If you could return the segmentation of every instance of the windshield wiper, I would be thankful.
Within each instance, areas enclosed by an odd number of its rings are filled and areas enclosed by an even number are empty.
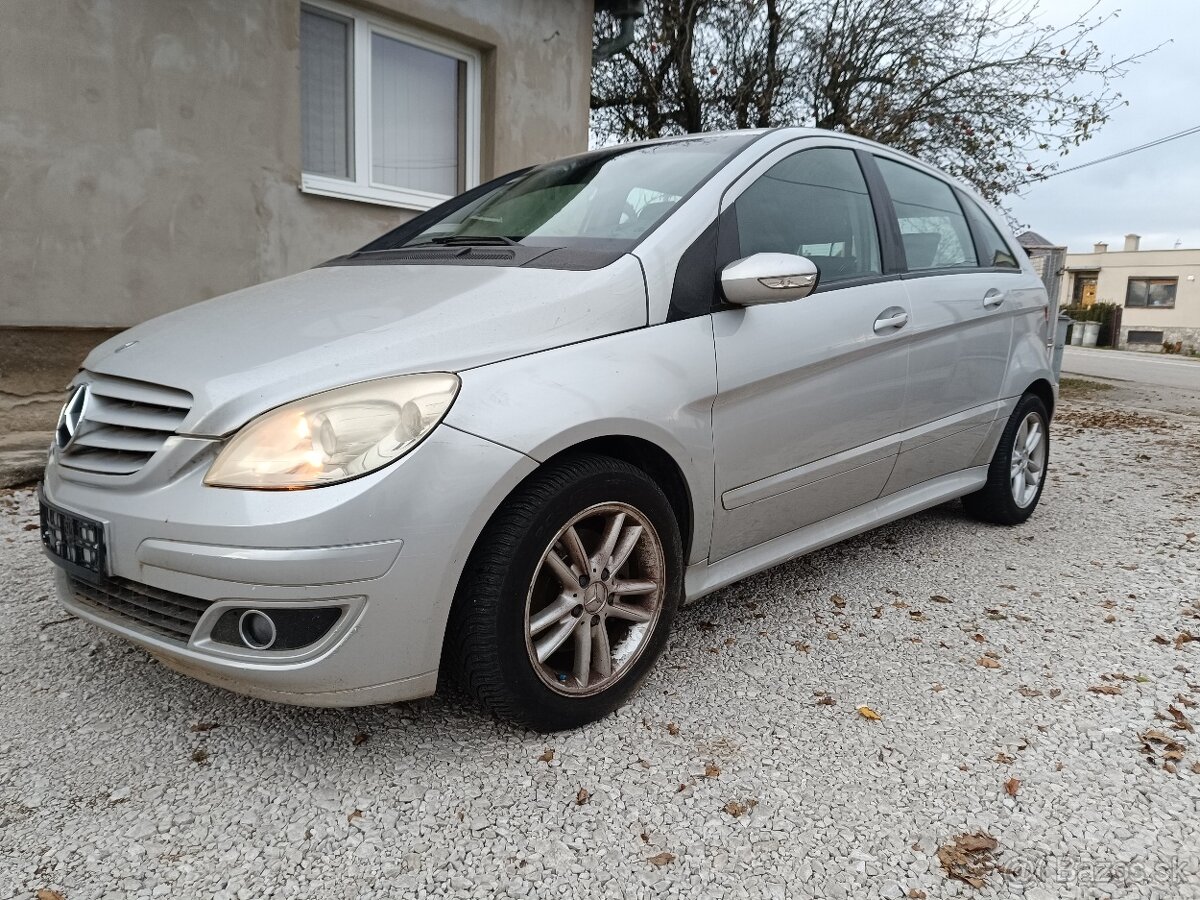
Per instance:
[[[511,238],[499,235],[449,235],[430,238],[430,243],[445,245],[470,245],[493,246],[497,245],[510,246],[515,246],[519,243]]]

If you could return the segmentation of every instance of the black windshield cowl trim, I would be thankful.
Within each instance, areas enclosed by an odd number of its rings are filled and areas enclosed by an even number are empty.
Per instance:
[[[551,246],[503,245],[499,244],[449,245],[426,243],[402,248],[351,253],[322,263],[320,267],[364,265],[470,265],[512,267],[525,266],[559,249]]]

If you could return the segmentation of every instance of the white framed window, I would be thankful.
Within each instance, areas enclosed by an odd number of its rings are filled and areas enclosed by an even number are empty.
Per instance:
[[[310,193],[420,210],[427,209],[479,183],[480,55],[470,48],[330,1],[301,4],[300,53],[302,168],[301,190]]]

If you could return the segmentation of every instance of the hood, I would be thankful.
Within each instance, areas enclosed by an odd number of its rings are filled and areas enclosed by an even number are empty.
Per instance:
[[[391,375],[431,371],[457,371],[647,325],[646,294],[640,263],[628,254],[603,269],[586,271],[442,265],[361,265],[321,267],[199,303],[140,324],[96,347],[83,363],[88,371],[183,389],[193,394],[193,408],[180,427],[181,434],[223,435],[239,427],[255,415],[286,402],[343,385]]]

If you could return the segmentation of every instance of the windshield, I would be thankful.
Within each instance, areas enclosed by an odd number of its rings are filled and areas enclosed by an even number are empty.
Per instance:
[[[365,246],[360,252],[375,252],[425,244],[520,243],[524,245],[627,250],[749,140],[747,135],[722,135],[641,146],[607,149],[539,166],[455,198]]]

